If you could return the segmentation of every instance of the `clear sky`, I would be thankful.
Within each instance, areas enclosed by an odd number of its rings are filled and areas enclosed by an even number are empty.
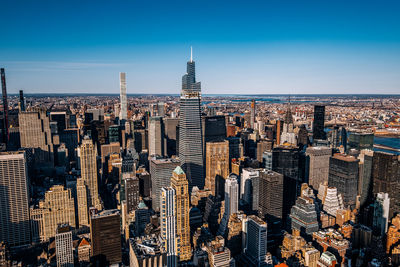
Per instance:
[[[368,0],[265,0],[257,1],[187,0],[183,1],[119,0],[98,1],[80,0],[42,0],[36,1],[0,0],[1,29],[0,34],[0,66],[5,67],[9,94],[24,88],[25,93],[119,93],[119,72],[127,72],[127,83],[128,93],[180,93],[181,77],[186,71],[186,62],[190,56],[190,46],[192,46],[196,63],[197,79],[202,82],[202,93],[268,94],[281,93],[299,94],[362,93],[400,94],[400,0]]]

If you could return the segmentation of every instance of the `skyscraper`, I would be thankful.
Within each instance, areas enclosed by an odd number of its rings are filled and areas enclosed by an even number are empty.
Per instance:
[[[5,72],[4,68],[2,68],[0,69],[1,75],[2,93],[3,99],[3,121],[2,130],[3,140],[2,142],[7,144],[8,142],[8,137],[9,139],[8,132],[9,123],[8,120],[8,109],[7,94],[6,83]]]
[[[151,187],[152,187],[151,194],[152,192],[152,208],[156,211],[160,211],[160,196],[161,188],[170,186],[171,175],[175,168],[180,165],[180,161],[173,159],[159,159],[155,158],[150,160]]]
[[[23,93],[23,90],[19,90],[19,105],[20,111],[25,111],[26,107],[25,109],[25,101]]]
[[[120,74],[120,99],[121,105],[120,114],[119,116],[120,120],[126,120],[127,118],[127,105],[126,86],[126,73],[122,72]]]
[[[265,261],[267,253],[267,223],[262,220],[258,217],[254,215],[250,215],[247,219],[246,224],[245,222],[246,228],[246,241],[245,254],[248,259],[256,266],[265,266],[262,265]]]
[[[88,201],[87,194],[87,188],[85,184],[85,182],[82,178],[78,178],[77,180],[76,187],[77,209],[79,227],[85,226],[89,226],[88,208],[87,201]]]
[[[123,177],[123,181],[125,186],[125,198],[127,205],[127,212],[128,214],[132,212],[137,209],[140,200],[139,189],[139,180],[134,174],[128,173],[124,173],[122,177]]]
[[[262,218],[273,221],[282,219],[283,205],[283,193],[284,179],[282,174],[264,169],[259,172],[260,176],[259,181],[259,213]]]
[[[309,160],[309,180],[308,184],[312,186],[314,190],[318,190],[320,184],[328,181],[329,167],[329,160],[332,154],[332,148],[317,146],[319,147],[309,147],[305,150]]]
[[[98,208],[100,211],[101,207],[98,191],[98,186],[97,163],[97,152],[96,145],[94,145],[90,139],[86,138],[81,142],[80,151],[81,176],[85,182],[88,190],[88,206]]]
[[[47,163],[53,164],[54,156],[53,146],[52,142],[49,117],[44,109],[38,109],[34,111],[21,112],[18,116],[19,122],[20,137],[21,147],[26,148],[33,148],[35,151],[35,162],[36,167],[40,167],[44,164]]]
[[[70,225],[59,225],[57,229],[57,232],[55,237],[56,251],[57,267],[73,267],[74,265],[73,245],[72,238],[72,232],[69,226]]]
[[[25,154],[24,152],[4,152],[0,154],[0,240],[5,241],[11,246],[17,246],[30,243],[29,202],[29,197],[27,169]]]
[[[189,199],[188,182],[184,173],[180,166],[177,166],[172,174],[171,182],[171,186],[175,191],[176,218],[177,231],[178,241],[178,250],[179,260],[182,261],[190,260],[191,256],[190,232],[189,211]]]
[[[256,106],[255,99],[252,99],[251,104],[250,122],[250,126],[253,130],[254,128],[255,118]]]
[[[313,131],[313,140],[322,139],[326,139],[326,135],[324,131],[325,110],[325,106],[321,105],[315,105],[314,108],[314,112]]]
[[[195,73],[195,63],[193,60],[191,54],[191,59],[187,63],[187,73],[182,78],[182,89],[180,99],[180,114],[179,137],[179,157],[181,161],[182,167],[186,174],[189,181],[190,192],[193,186],[196,186],[203,190],[204,185],[203,154],[202,124],[201,117],[201,82],[196,82]]]
[[[150,117],[149,124],[149,155],[155,155],[164,156],[164,127],[162,117],[158,116],[156,117]]]
[[[343,197],[343,203],[346,209],[349,205],[352,210],[356,207],[356,200],[358,192],[359,170],[359,160],[351,156],[336,153],[330,159],[330,165],[328,183],[330,187],[336,187],[338,191]]]
[[[216,192],[216,183],[220,177],[224,179],[228,176],[229,172],[229,142],[227,141],[222,142],[206,142],[206,170],[205,187],[211,190],[211,194],[217,196],[220,192]]]
[[[230,215],[238,212],[239,191],[238,180],[236,174],[232,174],[226,179],[225,184],[225,212],[229,218]]]
[[[160,212],[161,230],[161,234],[164,243],[164,247],[167,252],[167,266],[175,267],[177,264],[178,249],[177,244],[177,225],[176,220],[177,216],[176,203],[176,199],[175,190],[171,187],[162,187],[161,190],[160,203],[161,201]]]
[[[109,266],[113,264],[119,264],[122,260],[121,236],[120,221],[120,214],[118,210],[114,209],[115,210],[105,210],[99,213],[92,215],[90,225],[90,231],[92,246],[91,257],[92,255],[92,262],[96,264],[100,262],[100,266]]]

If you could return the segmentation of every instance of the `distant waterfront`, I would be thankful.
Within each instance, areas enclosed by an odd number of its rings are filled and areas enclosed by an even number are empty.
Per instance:
[[[379,137],[375,137],[374,139],[374,143],[394,148],[400,149],[400,138],[393,138]],[[400,155],[400,152],[398,152],[382,149],[374,148],[374,151],[382,151],[390,153],[394,153]]]

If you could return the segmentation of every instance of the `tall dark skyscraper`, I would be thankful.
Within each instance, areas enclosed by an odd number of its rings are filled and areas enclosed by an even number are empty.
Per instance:
[[[5,72],[4,68],[1,68],[0,73],[1,71],[1,82],[2,86],[3,106],[3,118],[2,137],[2,142],[7,144],[8,142],[8,117],[8,109],[7,94],[6,85]]]
[[[326,139],[326,135],[324,131],[325,110],[325,106],[321,105],[315,105],[314,108],[314,112],[313,131],[313,140],[320,139]]]
[[[19,101],[20,109],[21,111],[25,111],[25,98],[24,100],[23,90],[19,90]]]
[[[187,73],[182,78],[182,88],[180,100],[180,116],[179,139],[179,157],[181,161],[182,168],[186,174],[189,181],[190,190],[194,185],[202,189],[204,185],[203,155],[201,109],[201,82],[196,82],[195,75],[195,63],[193,60],[191,54],[191,59],[187,63]]]

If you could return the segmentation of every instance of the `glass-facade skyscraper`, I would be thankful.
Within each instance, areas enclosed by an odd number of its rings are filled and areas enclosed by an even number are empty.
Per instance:
[[[190,189],[194,186],[196,186],[203,190],[204,184],[203,155],[201,109],[201,82],[196,82],[195,75],[195,63],[191,57],[190,61],[187,64],[187,73],[182,78],[182,89],[180,98],[179,147],[179,157],[181,161],[182,167],[187,176]]]

